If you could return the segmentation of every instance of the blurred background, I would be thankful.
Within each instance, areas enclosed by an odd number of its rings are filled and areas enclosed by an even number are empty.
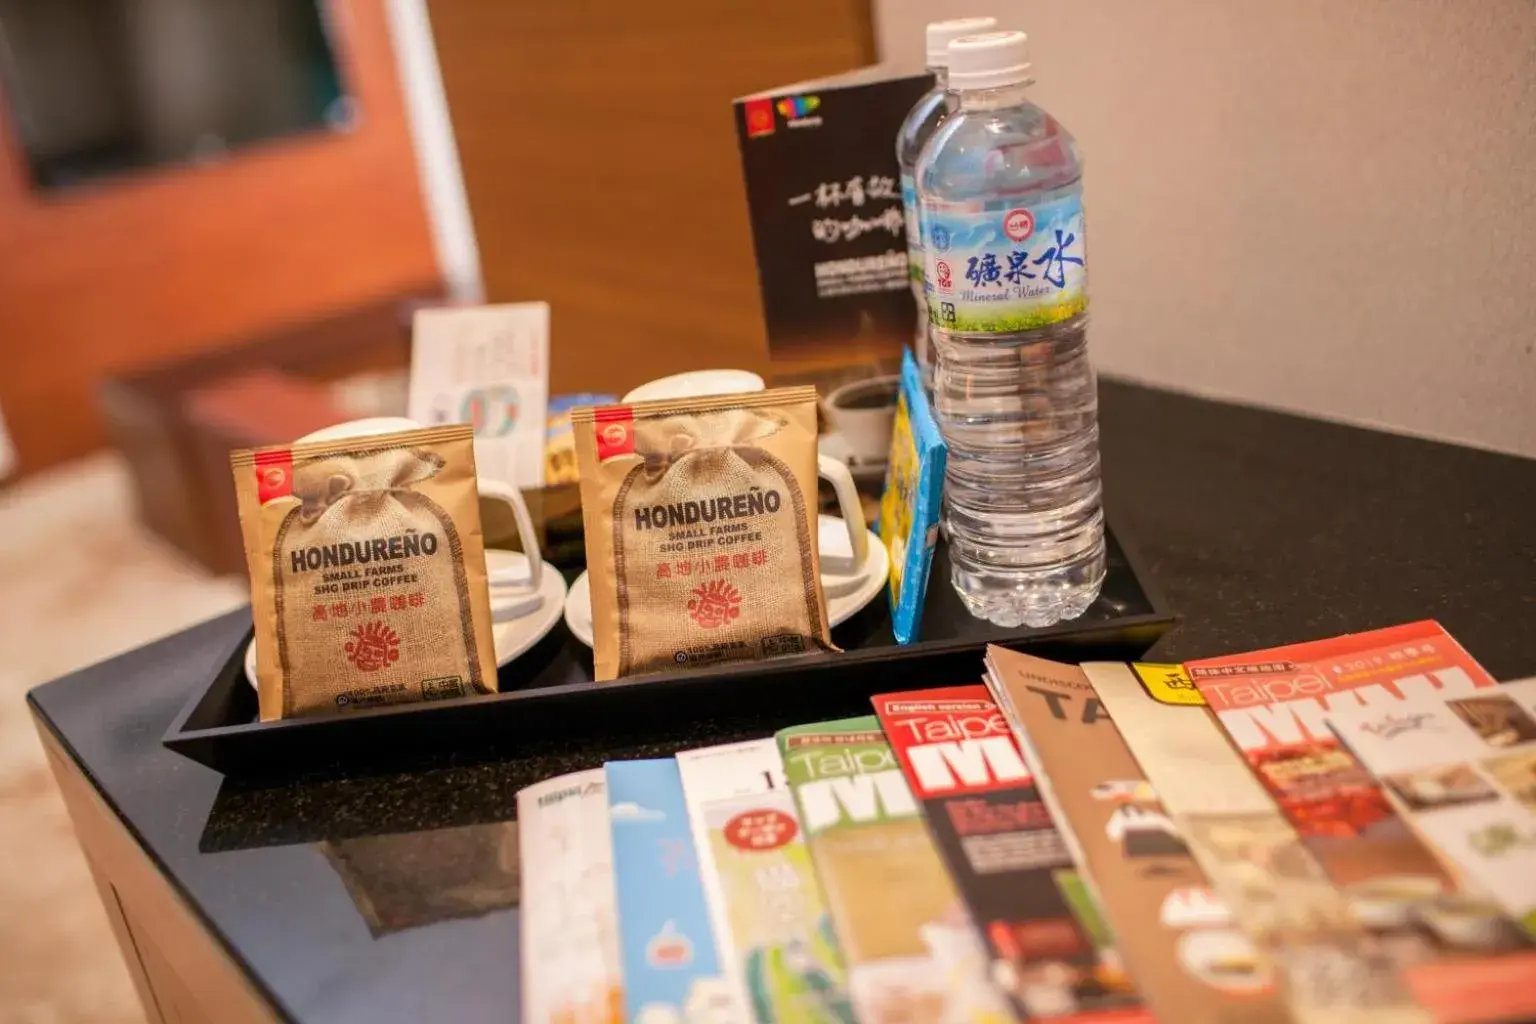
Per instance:
[[[918,70],[926,21],[983,13],[1030,32],[1039,101],[1074,131],[1085,150],[1093,258],[1093,354],[1104,375],[1536,457],[1536,8],[1527,0],[1301,0],[1268,6],[1209,0],[1053,4],[894,0],[528,4],[421,0],[0,0],[0,651],[0,846],[17,855],[0,881],[6,971],[0,973],[0,1020],[141,1020],[131,988],[21,701],[30,686],[245,602],[227,452],[355,416],[403,413],[411,312],[437,302],[547,300],[552,306],[552,391],[622,391],[653,376],[710,364],[762,369],[767,355],[730,103],[733,97],[881,61]]]

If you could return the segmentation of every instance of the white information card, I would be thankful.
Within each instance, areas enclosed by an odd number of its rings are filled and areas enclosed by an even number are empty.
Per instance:
[[[549,306],[540,302],[467,307],[444,307],[417,311],[414,321],[408,416],[426,425],[466,422],[474,427],[477,470],[482,477],[504,481],[525,490],[544,485],[549,369]]]

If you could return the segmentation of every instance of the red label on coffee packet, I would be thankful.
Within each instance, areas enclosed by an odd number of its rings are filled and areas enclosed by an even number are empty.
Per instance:
[[[610,406],[596,409],[594,413],[594,431],[599,462],[635,453],[634,420],[632,409],[628,406]]]
[[[257,480],[259,502],[264,504],[277,498],[289,496],[293,493],[293,458],[290,448],[255,453],[254,470]]]

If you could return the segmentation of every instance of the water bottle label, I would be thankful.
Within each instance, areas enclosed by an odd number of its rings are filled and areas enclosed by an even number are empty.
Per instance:
[[[926,203],[920,212],[925,264],[924,285],[931,322],[946,330],[988,333],[1008,333],[1038,329],[1079,315],[1087,306],[1084,224],[1081,196],[1071,195],[1043,203],[997,210],[974,210],[959,206],[941,207]]]
[[[914,176],[904,172],[901,176],[901,187],[905,220],[909,278],[915,287],[922,284],[924,269],[922,242],[919,225],[919,206]]]

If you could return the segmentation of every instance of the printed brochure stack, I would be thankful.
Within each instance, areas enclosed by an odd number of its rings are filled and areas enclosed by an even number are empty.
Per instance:
[[[874,696],[871,715],[783,728],[775,736],[601,767],[548,780],[517,794],[522,876],[522,1019],[533,1024],[998,1024],[1035,1019],[1100,1024],[1160,1021],[1201,1024],[1471,1024],[1536,1018],[1536,678],[1500,686],[1438,623],[1424,622],[1180,665],[1060,664],[992,647],[975,680],[936,680],[933,687]]]

